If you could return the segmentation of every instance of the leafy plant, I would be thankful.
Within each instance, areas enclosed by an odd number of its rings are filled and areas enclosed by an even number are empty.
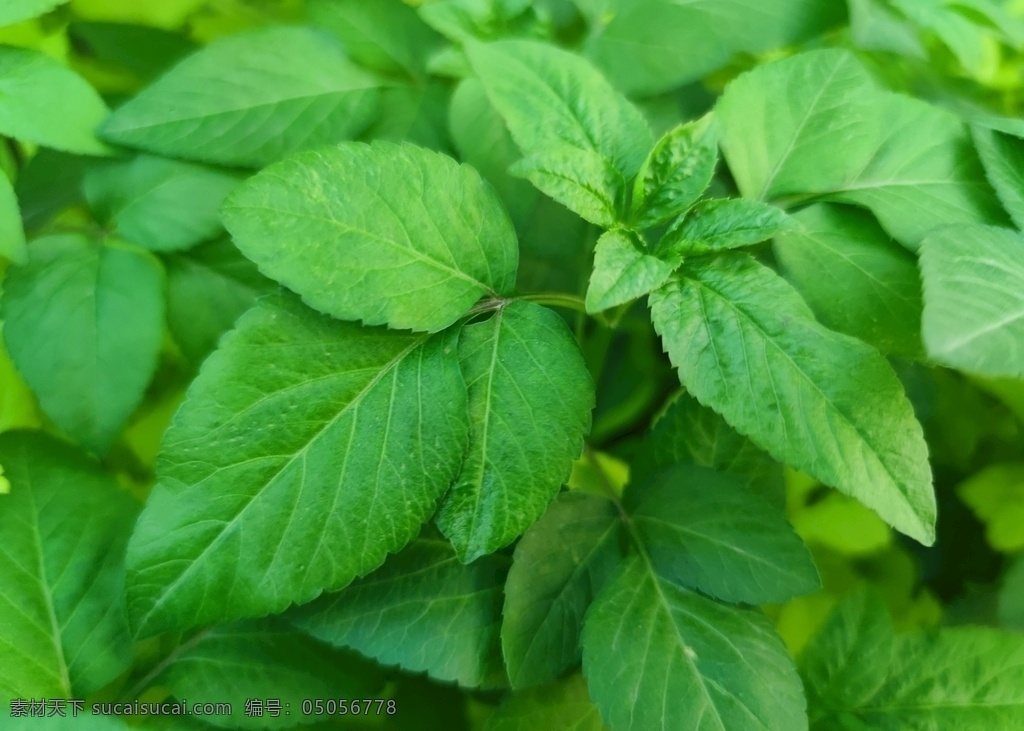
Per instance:
[[[9,0],[0,11],[0,255],[3,259],[0,385],[0,686],[8,728],[263,728],[727,730],[1017,729],[1024,725],[1023,563],[1024,436],[1024,131],[1019,100],[1024,21],[1014,3],[874,0],[780,2],[633,0],[395,0],[221,1]]]

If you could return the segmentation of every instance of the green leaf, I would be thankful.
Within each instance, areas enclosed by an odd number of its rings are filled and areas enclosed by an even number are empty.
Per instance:
[[[69,704],[65,711],[65,718],[58,715],[40,717],[30,715],[14,717],[5,720],[5,731],[64,731],[68,726],[68,718],[71,714],[71,709]],[[112,716],[100,716],[83,712],[78,715],[73,722],[77,731],[129,731],[132,727],[128,726],[120,717]]]
[[[630,218],[635,228],[644,229],[663,224],[685,213],[700,197],[710,184],[718,159],[717,135],[711,125],[711,115],[699,120],[678,126],[665,134],[656,144],[643,164],[634,181]]]
[[[921,428],[893,370],[876,350],[856,340],[832,332],[817,324],[798,294],[773,272],[746,255],[732,254],[689,260],[677,276],[650,297],[653,320],[684,386],[701,402],[721,413],[733,426],[777,458],[864,502],[894,527],[927,545],[934,541],[935,501],[926,447]]]
[[[551,181],[562,180],[564,185],[575,184],[581,197],[589,189],[593,198],[603,201],[620,201],[626,183],[639,169],[652,142],[650,131],[640,111],[610,85],[588,62],[569,52],[541,42],[512,40],[487,44],[472,42],[465,48],[474,71],[483,84],[492,103],[504,119],[516,143],[527,158],[530,169],[542,168],[542,190],[579,213],[581,208],[592,218],[594,203],[577,204],[575,195],[565,194],[565,188]]]
[[[542,152],[534,154],[515,163],[508,171],[512,175],[529,180],[536,188],[588,221],[604,228],[612,228],[619,219],[619,200],[625,185],[625,180],[608,159],[594,151],[580,148],[570,145],[552,143]]]
[[[342,587],[370,571],[413,538],[458,473],[467,444],[466,398],[452,337],[403,334],[338,322],[310,311],[288,295],[263,298],[208,359],[166,435],[157,468],[158,479],[129,546],[129,609],[140,635],[217,621],[266,615]],[[206,601],[212,591],[219,600]]]
[[[681,261],[677,256],[674,261],[660,258],[647,252],[647,247],[637,234],[628,231],[616,230],[605,233],[598,241],[595,251],[594,267],[586,297],[586,310],[591,313],[599,312],[621,305],[648,294],[663,284],[671,275]]]
[[[197,366],[215,348],[220,337],[231,328],[239,316],[254,304],[258,296],[276,289],[271,282],[260,275],[254,264],[242,256],[229,240],[224,239],[199,246],[185,253],[167,257],[167,317],[171,334],[187,358]]]
[[[1024,236],[1006,229],[976,226],[961,226],[942,229],[929,236],[922,246],[920,265],[924,286],[923,339],[929,354],[942,364],[987,376],[1024,378]]]
[[[123,603],[123,555],[137,511],[136,504],[90,461],[69,446],[37,432],[10,432],[0,435],[0,461],[11,487],[10,494],[0,495],[0,534],[4,535],[0,556],[0,573],[5,578],[0,593],[0,612],[5,617],[0,629],[0,699],[81,697],[107,684],[128,667],[133,657]]]
[[[296,155],[257,174],[230,196],[223,209],[224,221],[241,252],[258,264],[263,273],[299,293],[309,305],[336,318],[435,332],[452,324],[483,296],[509,293],[513,286],[518,260],[515,233],[498,197],[476,172],[446,156],[413,146],[377,142],[372,145],[350,143]]]
[[[426,672],[432,677],[470,687],[498,687],[506,683],[500,652],[501,593],[508,560],[500,556],[488,556],[467,565],[460,562],[451,547],[443,540],[420,538],[391,558],[377,571],[336,594],[326,596],[296,612],[294,623],[315,637],[335,645],[350,647],[387,665],[398,665],[411,672]]]
[[[348,54],[362,66],[388,73],[420,77],[424,75],[426,59],[439,44],[440,39],[418,16],[415,10],[400,0],[379,0],[373,3],[362,0],[311,0],[307,11],[309,19],[314,25],[327,29],[342,41]]]
[[[452,543],[461,560],[468,562],[509,544],[538,519],[571,472],[572,462],[582,452],[584,435],[589,432],[594,401],[593,383],[576,341],[562,318],[547,308],[518,300],[498,310],[489,320],[464,327],[459,341],[459,358],[469,393],[469,412],[472,425],[469,449],[458,479],[440,507],[435,522]]]
[[[803,663],[814,730],[842,731],[956,728],[965,731],[1015,731],[1024,720],[1024,639],[1019,635],[982,628],[958,628],[929,633],[919,631],[894,636],[885,605],[877,600],[867,600],[857,591],[838,608],[806,651]]]
[[[95,90],[80,76],[50,57],[40,52],[0,45],[0,133],[18,140],[69,152],[93,155],[107,155],[108,149],[95,136],[96,129],[108,113],[106,106]]]
[[[908,248],[915,249],[929,230],[939,225],[970,222],[1001,223],[1006,216],[997,205],[964,124],[951,114],[922,102],[878,89],[854,56],[842,50],[821,50],[760,66],[732,81],[716,107],[716,119],[721,131],[724,155],[744,197],[782,202],[823,197],[870,207],[886,230]]]
[[[1004,207],[1018,228],[1024,228],[1024,141],[1020,138],[976,125],[973,129],[974,139],[988,178]]]
[[[0,172],[0,257],[21,265],[27,261],[26,242],[17,198],[15,192],[7,175]]]
[[[491,715],[484,731],[535,731],[539,729],[557,729],[561,731],[607,731],[596,707],[590,700],[585,680],[577,674],[544,686],[514,693]]]
[[[179,645],[160,665],[164,668],[153,680],[154,685],[167,688],[176,699],[211,701],[231,704],[231,714],[206,716],[204,720],[212,725],[228,728],[285,728],[295,726],[304,700],[379,697],[384,682],[380,673],[369,663],[320,643],[278,621],[257,619],[202,630]],[[279,699],[283,709],[291,708],[291,714],[254,716],[246,713],[246,702],[251,699]]]
[[[782,466],[747,438],[736,431],[715,411],[702,405],[689,394],[681,393],[673,400],[648,433],[631,465],[632,480],[638,481],[662,468],[680,464],[690,464],[706,467],[733,476],[769,502],[780,507],[784,504]]]
[[[743,199],[710,199],[697,204],[671,226],[657,246],[660,251],[668,251],[681,256],[697,255],[749,246],[767,240],[786,230],[791,222],[781,209],[760,202]]]
[[[353,138],[369,125],[376,110],[378,80],[348,61],[339,43],[324,33],[297,27],[271,27],[228,36],[184,59],[159,79],[113,113],[100,130],[109,141],[163,155],[228,165],[260,167],[301,149]]]
[[[76,233],[39,238],[28,247],[28,262],[7,272],[2,299],[5,343],[12,360],[38,398],[41,407],[59,428],[95,453],[106,453],[141,400],[156,368],[164,330],[163,273],[158,262],[147,252],[112,241],[100,244]]]
[[[219,170],[147,155],[140,155],[130,160],[104,162],[89,169],[84,180],[84,192],[91,208],[98,219],[119,237],[153,251],[162,252],[182,250],[217,237],[222,231],[219,213],[219,206],[240,180],[237,176]]]
[[[570,491],[559,496],[544,515],[523,537],[517,546],[505,586],[505,599],[501,632],[505,661],[513,689],[551,682],[581,659],[580,638],[585,612],[622,559],[621,522],[614,504],[600,496]]]
[[[698,466],[680,465],[658,473],[647,482],[634,485],[632,498],[637,504],[632,513],[633,521],[657,574],[674,583],[694,588],[724,601],[751,604],[780,603],[795,596],[806,594],[820,587],[817,571],[806,547],[788,524],[783,513],[747,489],[735,478]]]
[[[800,293],[825,327],[865,340],[883,352],[918,358],[923,350],[920,334],[922,306],[921,284],[915,257],[892,241],[870,213],[855,208],[830,204],[819,204],[806,208],[793,216],[796,225],[777,235],[773,244],[776,258],[785,277]]]
[[[1013,561],[1004,574],[998,597],[998,617],[1001,625],[1010,629],[1019,631],[1024,630],[1024,558],[1018,555]]]
[[[986,540],[995,550],[1007,553],[1014,553],[1024,549],[1024,463],[994,463],[987,466],[959,485],[956,493],[986,527]]]
[[[67,2],[69,0],[6,0],[4,4],[0,9],[0,26],[12,25],[43,15],[54,8]]]
[[[800,730],[807,728],[802,687],[784,647],[768,620],[759,611],[726,606],[664,580],[652,572],[642,558],[636,556],[626,563],[610,584],[605,587],[587,614],[583,637],[583,666],[591,696],[608,726],[620,731],[645,731],[685,729],[696,731],[724,731],[733,729]]]
[[[612,81],[631,94],[649,95],[672,90],[689,82],[697,81],[726,64],[739,52],[758,54],[816,35],[843,19],[843,4],[807,0],[612,0],[588,3],[597,5],[593,32],[585,48],[587,53]]]

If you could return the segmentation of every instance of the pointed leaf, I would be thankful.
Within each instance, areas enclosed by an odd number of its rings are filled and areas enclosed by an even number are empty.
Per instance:
[[[369,145],[354,143],[296,155],[257,174],[230,196],[223,209],[224,220],[239,249],[267,275],[300,294],[310,306],[338,318],[411,329],[437,331],[449,326],[484,295],[511,291],[519,258],[514,230],[497,196],[475,171],[443,155],[413,146],[379,142]]]
[[[508,560],[500,556],[485,557],[468,565],[461,563],[446,541],[421,537],[386,562],[383,567],[340,592],[323,597],[293,614],[296,625],[325,642],[354,649],[387,665],[398,665],[412,672],[427,672],[432,678],[472,687],[497,687],[505,684],[505,675],[500,656],[499,638],[501,592]]]
[[[922,247],[920,263],[924,286],[923,338],[929,354],[943,364],[986,376],[1024,378],[1024,236],[1006,229],[976,226],[947,227],[928,237]]]
[[[120,108],[103,125],[102,134],[109,141],[163,155],[233,166],[261,167],[298,150],[352,138],[368,126],[376,109],[378,80],[348,61],[339,42],[324,33],[300,27],[270,27],[224,37],[186,58]]]
[[[0,9],[0,26],[12,25],[44,14],[56,7],[67,2],[69,0],[7,0]]]
[[[227,728],[285,728],[297,725],[292,716],[298,715],[304,701],[313,698],[362,698],[369,695],[378,696],[383,686],[383,678],[373,665],[349,653],[341,652],[318,642],[278,621],[270,619],[238,622],[202,630],[179,645],[162,663],[163,670],[151,680],[156,686],[168,688],[176,699],[214,700],[231,705],[231,714],[204,716],[206,723]],[[257,716],[247,713],[247,701],[254,699],[278,699],[284,709],[292,708],[291,714]]]
[[[0,495],[0,574],[4,577],[0,600],[0,699],[81,697],[105,685],[128,667],[133,657],[122,597],[124,549],[137,513],[137,505],[89,460],[69,446],[39,432],[10,432],[0,435],[0,463],[10,484],[10,494]]]
[[[84,191],[93,213],[119,237],[153,251],[163,252],[185,249],[214,238],[222,232],[219,213],[219,206],[240,180],[237,176],[211,168],[141,154],[131,160],[102,163],[93,167],[84,178]]]
[[[978,126],[973,129],[974,139],[988,178],[1004,207],[1018,228],[1024,228],[1024,139]]]
[[[0,133],[18,140],[69,152],[91,155],[108,154],[108,148],[96,138],[95,131],[108,113],[106,106],[98,94],[82,77],[52,58],[38,51],[2,46],[0,50]]]
[[[774,244],[775,255],[785,277],[799,292],[825,326],[866,341],[884,352],[918,358],[923,350],[920,335],[922,304],[921,284],[915,257],[893,241],[868,212],[851,207],[819,203],[803,210],[793,216],[796,225],[777,235]]]
[[[718,159],[717,137],[711,125],[711,117],[707,116],[699,120],[681,125],[668,132],[658,141],[645,161],[635,179],[631,205],[631,221],[636,228],[643,229],[663,224],[685,213],[699,198],[710,184]]]
[[[786,521],[784,514],[747,489],[734,478],[700,467],[683,465],[658,473],[647,483],[635,487],[637,506],[632,512],[634,524],[657,573],[673,583],[694,588],[724,601],[752,604],[780,603],[795,596],[808,593],[820,587],[818,574],[808,550]]]
[[[19,264],[25,263],[27,258],[26,243],[18,202],[15,192],[7,175],[0,172],[0,256],[12,262]]]
[[[790,222],[786,214],[780,209],[760,202],[743,199],[711,199],[699,203],[672,225],[658,245],[659,250],[670,251],[681,256],[703,254],[748,246],[767,240],[787,229]]]
[[[584,436],[589,430],[594,399],[593,382],[576,342],[564,321],[550,309],[519,300],[500,309],[490,320],[465,327],[459,340],[459,358],[469,391],[471,429],[470,446],[461,474],[439,509],[436,523],[466,563],[509,544],[538,519],[570,473],[573,460],[581,454]]]
[[[12,360],[38,398],[42,409],[65,432],[95,453],[104,453],[113,444],[130,415],[140,403],[156,367],[164,331],[163,274],[158,262],[147,252],[114,242],[98,244],[81,235],[66,234],[37,239],[28,248],[28,262],[7,272],[2,298],[5,343]]]
[[[621,521],[614,505],[604,497],[578,492],[570,492],[559,496],[544,515],[523,537],[517,546],[506,586],[501,634],[505,660],[512,686],[518,688],[550,682],[581,659],[580,638],[585,612],[621,560]]]
[[[467,443],[465,388],[454,356],[454,338],[393,333],[339,322],[312,312],[288,295],[262,299],[223,340],[221,348],[207,360],[164,439],[156,484],[129,546],[129,609],[141,635],[217,621],[266,615],[342,587],[371,570],[414,537],[458,472]]]
[[[485,731],[534,731],[538,729],[557,729],[561,731],[606,731],[597,708],[590,700],[586,683],[580,674],[547,685],[512,694],[488,719]]]
[[[803,731],[807,726],[802,687],[785,649],[768,620],[759,611],[729,607],[672,584],[652,573],[642,558],[633,557],[601,593],[587,614],[583,637],[583,665],[591,696],[608,726],[621,731],[649,731],[686,729],[696,731],[730,731],[734,729]]]
[[[617,230],[607,232],[598,240],[595,252],[594,268],[586,298],[586,310],[591,313],[600,312],[623,304],[648,294],[666,282],[681,261],[679,257],[662,259],[649,253],[636,233]]]
[[[934,540],[935,499],[923,432],[891,366],[872,347],[819,326],[797,293],[770,270],[746,255],[731,254],[690,260],[675,278],[651,296],[652,317],[684,385],[701,402],[717,410],[736,428],[779,459],[864,502],[897,529],[928,545]]]
[[[605,228],[612,228],[618,220],[619,199],[626,181],[606,158],[593,151],[561,144],[548,146],[545,150],[517,162],[509,168],[509,174],[527,179],[539,190],[577,214],[585,220]]]

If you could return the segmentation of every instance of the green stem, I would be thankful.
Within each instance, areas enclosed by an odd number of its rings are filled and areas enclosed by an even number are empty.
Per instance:
[[[587,311],[584,298],[578,295],[567,293],[549,292],[523,295],[519,299],[541,305],[571,310],[592,318],[604,327],[611,329],[613,325],[603,313],[591,313]]]

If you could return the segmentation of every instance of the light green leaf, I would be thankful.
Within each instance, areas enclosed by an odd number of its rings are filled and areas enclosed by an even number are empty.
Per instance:
[[[240,622],[202,630],[180,644],[161,664],[164,669],[152,679],[154,684],[168,689],[176,699],[193,701],[231,703],[232,714],[206,716],[203,721],[224,728],[285,728],[312,723],[316,718],[300,715],[304,700],[379,697],[384,680],[372,664],[318,642],[278,621],[258,620]],[[290,714],[254,716],[246,713],[247,699],[279,699],[283,709],[291,709]]]
[[[885,0],[849,0],[850,34],[855,46],[860,49],[895,53],[915,59],[922,60],[927,59],[927,53],[920,40],[916,29],[902,16],[890,7]]]
[[[967,731],[1016,731],[1024,721],[1024,639],[1020,635],[981,628],[946,629],[931,633],[919,631],[893,636],[887,610],[880,601],[867,601],[857,592],[839,608],[807,650],[803,662],[813,728],[822,731],[893,731],[951,729]]]
[[[568,145],[552,144],[543,151],[523,159],[510,167],[509,174],[529,180],[536,188],[576,213],[585,220],[605,228],[612,228],[619,219],[619,202],[626,182],[609,160],[596,152]]]
[[[310,306],[338,318],[433,332],[449,326],[486,294],[507,293],[513,288],[518,259],[515,233],[498,197],[476,172],[444,155],[412,146],[378,142],[371,145],[347,143],[332,148],[298,154],[257,174],[230,196],[223,209],[224,221],[240,251],[257,264],[263,273],[299,293]]]
[[[910,357],[919,357],[923,350],[920,335],[922,304],[921,284],[915,257],[892,241],[869,212],[850,207],[819,203],[793,215],[796,225],[777,235],[773,244],[776,258],[785,277],[799,292],[825,326],[866,341],[884,352]]]
[[[67,2],[69,0],[6,0],[0,10],[0,26],[11,25],[43,15],[54,8]]]
[[[433,678],[470,687],[498,687],[506,683],[500,652],[501,594],[508,560],[501,556],[488,556],[467,565],[460,562],[450,546],[443,540],[420,538],[385,563],[383,567],[336,594],[326,596],[295,612],[295,624],[316,637],[335,645],[350,647],[387,665],[398,665],[412,672],[426,672]]]
[[[288,295],[263,298],[222,341],[221,348],[208,359],[166,435],[157,468],[158,479],[129,546],[129,610],[141,635],[218,621],[266,615],[342,587],[379,566],[388,553],[399,549],[414,537],[458,473],[467,444],[466,397],[452,337],[403,334],[338,322],[310,311]],[[213,591],[218,601],[206,601]]]
[[[570,473],[573,460],[582,452],[584,434],[589,432],[594,401],[593,383],[578,345],[562,318],[549,309],[519,300],[499,309],[489,320],[464,327],[459,341],[459,358],[469,393],[471,428],[469,449],[460,475],[437,512],[436,524],[452,543],[461,560],[468,562],[508,545],[539,518]]]
[[[139,404],[155,370],[164,333],[163,273],[158,262],[144,251],[115,242],[97,243],[82,235],[66,234],[37,239],[28,248],[28,263],[8,270],[1,301],[5,323],[3,335],[13,363],[37,396],[44,412],[67,434],[96,453],[105,453],[117,438],[125,422]]]
[[[638,503],[632,513],[633,521],[657,574],[674,583],[694,588],[724,601],[751,604],[779,603],[819,588],[820,581],[809,552],[786,521],[783,513],[746,488],[735,478],[702,467],[680,465],[658,473],[646,483],[634,483],[632,500]]]
[[[27,258],[26,243],[17,197],[9,179],[6,174],[0,171],[0,257],[18,264],[24,264]]]
[[[643,441],[631,465],[632,479],[636,482],[662,468],[680,464],[691,464],[706,467],[736,477],[749,488],[774,505],[782,507],[784,503],[784,489],[782,467],[766,453],[734,429],[716,412],[702,405],[689,394],[679,393],[659,417]]]
[[[920,265],[924,286],[923,339],[929,354],[942,364],[987,376],[1024,378],[1024,236],[1006,229],[976,226],[961,226],[942,229],[929,236],[922,246]]]
[[[241,255],[228,239],[224,239],[199,246],[185,253],[170,256],[166,259],[167,273],[167,318],[171,333],[184,354],[196,366],[215,348],[220,337],[231,328],[239,316],[254,304],[258,296],[276,289],[273,283],[261,276],[255,266]]]
[[[523,537],[517,546],[505,586],[505,599],[501,632],[505,661],[513,689],[551,682],[581,659],[580,638],[585,612],[622,559],[621,522],[614,504],[601,496],[571,491],[559,496],[544,515]]]
[[[1014,553],[1024,549],[1024,463],[994,463],[987,466],[960,484],[956,493],[986,527],[986,541],[996,550],[1007,553]]]
[[[699,120],[681,125],[667,132],[656,144],[643,164],[634,181],[630,219],[635,228],[644,229],[663,224],[684,213],[700,198],[711,182],[718,159],[717,137],[709,115]]]
[[[368,126],[376,110],[378,80],[349,61],[338,42],[325,33],[298,27],[270,27],[228,36],[186,58],[112,114],[100,132],[112,142],[163,155],[227,165],[260,167],[298,150],[352,138]]]
[[[759,243],[775,236],[789,227],[791,221],[781,209],[756,201],[741,199],[710,199],[697,204],[671,226],[657,246],[660,251],[669,251],[680,256],[696,255],[744,247]]]
[[[646,246],[635,233],[619,230],[606,232],[598,241],[595,251],[594,268],[586,298],[586,310],[591,313],[600,312],[623,304],[648,294],[666,281],[682,260],[677,257],[673,260],[662,259],[647,252]]]
[[[983,74],[991,62],[988,32],[984,25],[975,22],[964,15],[960,9],[943,0],[888,0],[892,5],[922,30],[932,33],[951,51],[961,65],[970,75],[977,76]]]
[[[544,162],[545,178],[558,177],[579,182],[579,188],[594,190],[597,198],[619,201],[625,184],[638,170],[653,141],[648,126],[640,111],[610,85],[589,63],[572,53],[541,42],[512,40],[486,44],[471,42],[465,47],[472,67],[483,84],[492,103],[504,119],[516,143],[527,158],[538,158]],[[616,195],[611,195],[608,169],[617,171],[622,180],[617,182]],[[605,161],[602,166],[595,161],[595,156]],[[566,148],[577,151],[571,155]]]
[[[927,452],[921,428],[893,370],[876,350],[854,339],[831,332],[816,323],[800,296],[773,272],[744,254],[728,254],[688,261],[675,278],[650,296],[653,319],[684,385],[699,401],[721,413],[733,426],[778,459],[864,502],[894,527],[927,545],[934,541],[935,501]]]
[[[664,580],[653,573],[640,556],[628,561],[609,585],[604,588],[587,614],[583,637],[583,667],[591,695],[607,725],[620,731],[729,731],[733,729],[801,731],[807,727],[801,683],[783,645],[767,619],[759,611],[726,606]]]
[[[439,44],[440,39],[418,16],[415,10],[400,0],[377,0],[373,2],[362,0],[310,0],[307,12],[310,22],[330,31],[342,41],[348,54],[361,65],[387,73],[405,74],[420,78],[424,72],[425,60]]]
[[[88,171],[83,181],[85,196],[98,219],[119,237],[153,251],[163,252],[181,250],[214,238],[222,232],[219,213],[220,205],[240,180],[236,175],[203,166],[140,154],[135,159],[100,163]]]
[[[67,445],[39,432],[8,432],[0,436],[0,462],[11,485],[10,494],[0,496],[0,574],[5,578],[0,593],[0,610],[5,620],[0,625],[0,700],[81,697],[105,685],[127,668],[133,658],[123,602],[123,552],[137,512],[136,504],[99,470],[98,466]]]
[[[1020,138],[976,125],[973,129],[974,139],[988,178],[1004,206],[1019,230],[1024,227],[1024,141]]]
[[[759,54],[820,33],[831,25],[837,25],[843,21],[843,3],[821,2],[817,0],[622,0],[608,0],[604,2],[587,2],[597,6],[593,33],[585,47],[587,53],[615,84],[632,94],[649,95],[672,90],[689,82],[698,80],[726,64],[737,52]]]
[[[512,694],[488,719],[485,731],[535,731],[539,729],[557,729],[561,731],[607,731],[596,707],[590,700],[585,680],[578,674],[550,684]]]
[[[109,149],[96,138],[95,131],[108,113],[107,107],[96,91],[81,77],[49,56],[37,51],[0,45],[0,133],[18,140],[69,152],[91,155],[105,155]]]
[[[65,731],[68,727],[68,718],[71,714],[71,709],[69,704],[65,711],[66,716],[62,717],[58,715],[41,717],[28,715],[5,719],[5,731]],[[84,712],[77,715],[73,723],[77,731],[129,731],[132,727],[127,725],[120,717],[110,716],[99,716]]]
[[[999,223],[1005,219],[987,182],[965,125],[951,114],[920,101],[880,90],[852,54],[839,50],[821,50],[760,66],[732,81],[715,109],[725,157],[744,197],[784,202],[823,197],[870,207],[886,230],[907,247],[915,250],[928,231],[939,225],[970,222]]]

